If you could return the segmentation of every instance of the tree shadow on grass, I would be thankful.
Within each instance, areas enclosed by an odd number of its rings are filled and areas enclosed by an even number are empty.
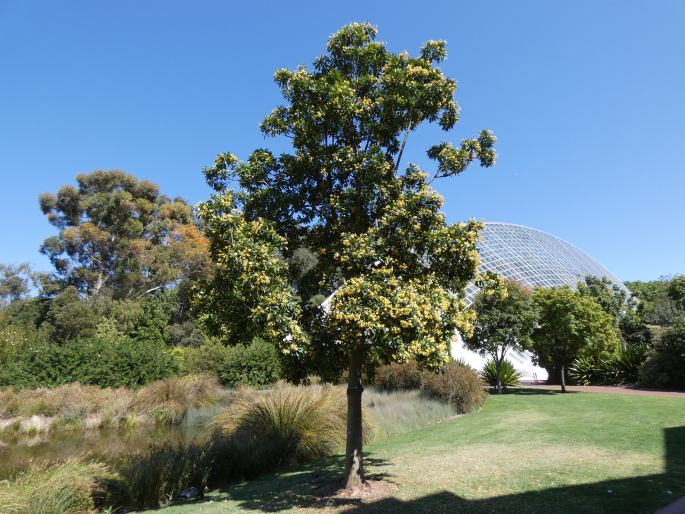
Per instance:
[[[664,430],[666,468],[664,473],[585,484],[572,485],[482,499],[467,499],[445,490],[421,497],[405,500],[398,498],[403,492],[401,488],[389,497],[374,501],[340,498],[333,495],[331,485],[341,480],[342,457],[329,458],[293,471],[285,471],[260,479],[231,486],[210,499],[216,501],[230,500],[246,511],[277,512],[294,508],[309,508],[313,509],[338,508],[347,514],[376,513],[496,513],[650,513],[672,502],[685,493],[685,427],[672,427]],[[392,475],[381,470],[390,462],[370,456],[365,459],[370,469],[380,468],[379,472],[370,475],[369,479],[383,479],[392,482]]]
[[[333,495],[342,481],[343,456],[337,456],[320,460],[315,463],[300,467],[295,470],[283,470],[265,477],[232,485],[223,489],[218,493],[197,502],[221,502],[227,499],[237,503],[241,509],[262,512],[277,512],[297,507],[318,509],[336,507],[361,505],[361,500],[352,498],[341,498]],[[364,460],[366,466],[375,471],[367,474],[367,480],[384,480],[392,482],[392,475],[377,469],[391,465],[388,461],[366,454]]]

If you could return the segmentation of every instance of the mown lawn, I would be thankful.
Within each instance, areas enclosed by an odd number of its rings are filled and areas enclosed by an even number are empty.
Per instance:
[[[278,473],[211,493],[199,502],[163,509],[164,514],[204,514],[246,512],[372,512],[433,513],[437,512],[624,513],[650,513],[685,494],[685,399],[589,393],[556,393],[537,391],[528,393],[491,396],[480,412],[454,419],[368,446],[367,472],[395,484],[395,489],[385,498],[367,501],[333,499],[321,493],[340,471],[340,458],[332,458],[298,470]]]

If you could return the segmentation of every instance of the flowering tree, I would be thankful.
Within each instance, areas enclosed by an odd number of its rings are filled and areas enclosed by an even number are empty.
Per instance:
[[[345,478],[346,488],[358,488],[364,481],[362,450],[362,371],[384,362],[414,359],[428,366],[439,367],[449,360],[449,343],[456,329],[469,334],[473,316],[464,309],[461,292],[479,268],[476,244],[480,224],[476,221],[449,225],[441,212],[442,199],[429,185],[434,179],[458,175],[475,159],[485,166],[495,164],[494,137],[488,130],[456,147],[444,141],[427,149],[428,156],[437,163],[431,178],[413,164],[401,168],[403,152],[409,135],[423,122],[436,123],[445,131],[453,129],[458,119],[458,108],[453,99],[457,84],[435,65],[447,57],[444,41],[428,41],[416,57],[392,53],[375,40],[376,29],[368,24],[350,24],[331,36],[325,53],[315,61],[313,69],[279,70],[274,75],[286,101],[265,118],[260,127],[266,136],[283,136],[291,140],[292,152],[276,155],[266,149],[255,150],[244,163],[230,153],[220,154],[204,176],[217,193],[200,207],[216,268],[213,278],[198,288],[196,307],[211,330],[238,340],[258,334],[279,346],[292,380],[304,380],[311,371],[331,380],[348,370],[348,421]],[[304,267],[300,258],[303,248],[313,256]],[[327,309],[320,308],[321,301],[334,292]]]

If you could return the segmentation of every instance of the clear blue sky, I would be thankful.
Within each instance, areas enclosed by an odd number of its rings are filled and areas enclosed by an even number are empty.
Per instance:
[[[471,168],[463,176],[440,183],[450,221],[470,218],[520,223],[548,231],[581,247],[622,279],[651,279],[663,274],[685,273],[685,83],[685,2],[652,0],[639,2],[599,0],[564,2],[535,1],[359,2],[278,2],[68,1],[0,0],[0,174],[3,180],[0,207],[0,262],[29,261],[46,270],[50,264],[37,251],[42,240],[55,232],[38,210],[37,195],[71,182],[78,172],[117,168],[159,183],[164,193],[197,202],[209,195],[200,171],[218,152],[230,150],[242,157],[264,143],[256,123],[280,101],[271,75],[278,67],[308,64],[323,50],[327,36],[345,23],[368,20],[380,28],[380,37],[392,50],[415,52],[426,39],[447,39],[449,56],[442,69],[458,81],[462,120],[450,137],[456,141],[489,127],[498,137],[499,163],[492,169]],[[408,141],[407,159],[426,165],[425,149],[444,135],[423,129]]]

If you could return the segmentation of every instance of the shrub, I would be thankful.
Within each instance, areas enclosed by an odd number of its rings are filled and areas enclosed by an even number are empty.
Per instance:
[[[346,427],[346,396],[343,388],[318,386],[298,387],[281,385],[267,392],[258,392],[247,390],[225,410],[214,418],[211,423],[224,439],[224,453],[232,454],[231,463],[223,469],[225,479],[252,476],[281,465],[308,462],[333,453],[341,449],[345,441]]]
[[[448,402],[460,413],[467,413],[479,408],[487,395],[484,389],[485,385],[476,371],[468,366],[452,360],[446,367],[438,372],[424,371],[421,376],[421,387],[432,395]]]
[[[5,514],[63,514],[93,512],[97,504],[105,496],[104,483],[114,477],[103,463],[87,462],[79,458],[74,458],[62,463],[45,466],[32,465],[28,470],[8,481],[0,482],[0,504]]]
[[[664,331],[659,340],[648,354],[639,371],[639,383],[644,386],[662,388],[685,389],[685,318],[681,318],[674,326]]]
[[[647,349],[645,345],[633,345],[619,348],[616,353],[608,356],[597,356],[587,355],[576,358],[569,370],[569,377],[577,383],[583,385],[612,385],[633,384],[638,381],[638,371],[645,358]]]
[[[390,391],[416,389],[421,388],[421,371],[415,361],[410,361],[402,364],[394,362],[377,368],[374,377],[374,383],[382,390]]]
[[[487,394],[484,390],[485,385],[476,371],[462,362],[453,360],[441,370],[436,372],[420,369],[416,362],[394,363],[377,368],[374,382],[382,390],[398,390],[421,389],[426,391],[432,396],[448,402],[460,413],[469,412],[479,407],[484,400]]]
[[[147,451],[128,457],[119,467],[121,497],[116,500],[117,505],[139,509],[156,508],[168,504],[182,491],[193,486],[203,492],[212,469],[212,452],[210,444],[193,444],[186,447],[178,447],[168,443],[161,446],[151,446]]]
[[[255,339],[249,346],[226,346],[215,340],[211,340],[197,348],[190,348],[186,350],[185,359],[188,371],[198,373],[209,373],[215,375],[223,385],[233,387],[237,385],[248,385],[256,387],[264,387],[275,383],[280,377],[280,364],[278,352],[274,346],[259,339]]]
[[[164,379],[152,383],[140,389],[137,393],[134,405],[135,410],[141,413],[145,413],[153,418],[158,422],[168,424],[176,424],[180,422],[189,408],[206,406],[215,402],[220,398],[222,392],[220,386],[215,378],[193,375],[183,377]]]
[[[519,386],[522,375],[509,360],[506,359],[502,361],[500,372],[501,372],[501,384],[503,388]],[[497,376],[495,362],[491,359],[486,362],[481,374],[482,379],[489,385],[496,388],[497,382]]]
[[[20,354],[0,370],[0,386],[13,386],[19,388],[54,387],[68,383],[77,382],[105,387],[137,387],[162,378],[177,374],[179,370],[178,362],[162,344],[142,344],[125,336],[115,339],[97,337],[86,341],[73,341],[60,345],[52,343],[35,344],[31,349]]]

